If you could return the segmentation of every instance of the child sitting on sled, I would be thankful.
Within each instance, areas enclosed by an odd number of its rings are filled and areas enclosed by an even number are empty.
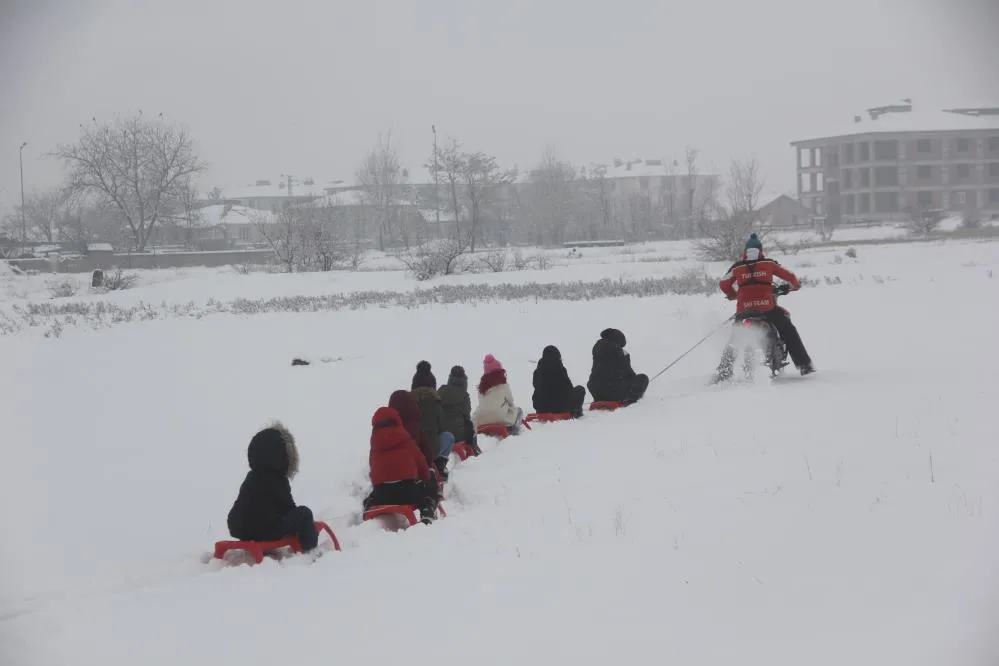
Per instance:
[[[512,392],[507,382],[506,372],[501,363],[492,355],[488,353],[483,360],[483,375],[478,386],[478,402],[473,419],[476,427],[484,425],[505,425],[513,435],[519,434],[524,416],[523,410],[515,405]]]
[[[312,551],[319,543],[312,512],[307,506],[297,506],[291,494],[290,481],[297,473],[299,466],[299,456],[293,435],[279,422],[275,422],[254,435],[249,444],[247,453],[249,469],[227,518],[229,533],[238,540],[263,541],[279,540],[290,535],[297,535],[303,552]]]
[[[440,498],[437,483],[431,473],[425,457],[403,425],[399,413],[391,407],[379,407],[371,419],[372,427],[369,458],[370,476],[373,488],[362,504],[367,511],[370,507],[396,504],[414,506],[420,510],[421,520],[428,524],[436,519],[436,508]]]

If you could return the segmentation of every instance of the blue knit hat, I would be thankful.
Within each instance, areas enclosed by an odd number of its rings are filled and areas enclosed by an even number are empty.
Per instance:
[[[747,241],[745,245],[746,250],[753,248],[757,249],[762,250],[763,246],[756,233],[752,233]]]

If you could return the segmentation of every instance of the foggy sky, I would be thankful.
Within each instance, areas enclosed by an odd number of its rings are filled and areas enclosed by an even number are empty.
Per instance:
[[[211,166],[201,188],[228,187],[280,174],[349,179],[380,132],[392,131],[406,165],[417,171],[431,152],[433,123],[442,137],[455,136],[469,149],[495,154],[504,165],[532,166],[548,143],[577,165],[633,156],[678,158],[687,144],[702,149],[704,170],[724,171],[730,158],[756,153],[768,179],[767,192],[794,188],[794,156],[789,141],[817,135],[868,107],[911,97],[919,108],[999,104],[994,50],[987,45],[998,24],[993,0],[948,3],[934,0],[756,0],[677,1],[663,0],[375,0],[278,2],[273,0],[0,0],[0,214],[19,202],[18,147],[25,140],[25,189],[54,185],[61,177],[61,164],[42,156],[61,142],[73,142],[81,122],[139,110],[183,121]]]

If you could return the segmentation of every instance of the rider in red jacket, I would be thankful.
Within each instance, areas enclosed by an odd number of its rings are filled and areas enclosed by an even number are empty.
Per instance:
[[[720,283],[720,287],[729,299],[737,301],[737,315],[750,312],[763,313],[765,318],[772,324],[786,345],[791,359],[803,376],[814,372],[813,365],[797,330],[785,310],[777,305],[772,291],[774,276],[788,282],[792,290],[800,289],[800,282],[795,274],[781,266],[776,260],[763,256],[762,243],[754,232],[747,241],[741,260],[732,265]],[[735,358],[735,349],[730,345],[726,349],[718,370],[718,380],[730,379]]]

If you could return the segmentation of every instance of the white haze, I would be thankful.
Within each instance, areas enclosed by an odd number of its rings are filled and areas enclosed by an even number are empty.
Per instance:
[[[62,165],[43,156],[59,143],[75,140],[80,122],[138,110],[164,114],[187,125],[211,167],[203,184],[226,187],[280,174],[349,179],[380,132],[392,130],[404,164],[417,171],[431,152],[431,124],[469,148],[495,155],[503,166],[531,167],[547,144],[555,145],[561,156],[580,165],[621,157],[678,158],[686,146],[699,147],[705,167],[722,173],[731,158],[757,154],[771,192],[794,187],[793,140],[812,135],[864,108],[909,97],[922,107],[996,103],[996,76],[990,76],[987,44],[988,1],[954,6],[933,0],[823,3],[782,0],[685,3],[656,0],[624,0],[611,4],[571,0],[297,2],[174,0],[170,2],[6,0],[0,14],[0,215],[19,202],[18,146],[25,141],[25,186],[29,192],[59,183]]]

